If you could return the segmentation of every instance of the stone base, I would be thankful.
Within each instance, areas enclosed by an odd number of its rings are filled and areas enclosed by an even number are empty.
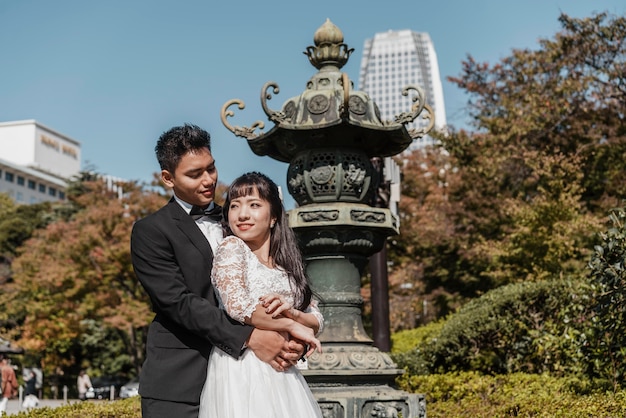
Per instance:
[[[383,385],[379,386],[329,386],[310,384],[311,389],[321,408],[324,418],[370,418],[374,417],[383,418],[426,418],[426,408],[424,395],[418,394],[412,394]]]

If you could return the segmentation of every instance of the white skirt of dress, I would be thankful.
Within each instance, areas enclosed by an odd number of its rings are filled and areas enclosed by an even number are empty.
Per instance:
[[[293,418],[321,418],[322,414],[318,404],[300,371],[295,366],[284,372],[277,372],[268,364],[258,359],[251,350],[247,350],[237,361],[218,348],[214,348],[209,358],[207,378],[201,396],[199,418]]]

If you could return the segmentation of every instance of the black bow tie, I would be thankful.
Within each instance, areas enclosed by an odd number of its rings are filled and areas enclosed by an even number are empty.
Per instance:
[[[218,205],[214,204],[211,209],[202,209],[201,207],[194,205],[190,211],[190,215],[195,221],[205,216],[214,221],[218,222],[222,220],[222,207]]]

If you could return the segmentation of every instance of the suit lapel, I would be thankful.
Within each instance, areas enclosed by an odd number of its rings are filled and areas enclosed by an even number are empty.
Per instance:
[[[195,222],[176,201],[172,198],[168,205],[168,209],[175,224],[190,240],[203,255],[205,255],[204,260],[208,262],[212,261],[213,255],[211,247],[203,233],[200,230],[198,226]]]

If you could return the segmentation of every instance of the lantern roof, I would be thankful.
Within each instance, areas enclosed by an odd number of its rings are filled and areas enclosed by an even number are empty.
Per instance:
[[[285,101],[280,111],[273,110],[267,105],[273,94],[279,94],[279,86],[273,82],[266,83],[261,92],[261,104],[268,118],[275,125],[266,133],[256,133],[264,128],[264,122],[257,121],[250,127],[232,127],[226,119],[234,114],[230,107],[236,104],[241,110],[246,106],[238,99],[231,100],[222,107],[222,123],[237,136],[245,137],[254,153],[262,156],[267,155],[279,161],[289,162],[300,152],[318,148],[341,148],[362,150],[370,157],[385,157],[398,154],[406,149],[415,139],[424,135],[431,129],[434,122],[432,110],[425,104],[423,90],[417,86],[406,86],[401,93],[407,97],[410,91],[414,93],[411,111],[395,116],[393,121],[382,121],[377,104],[364,92],[354,90],[348,75],[340,70],[347,62],[353,50],[345,44],[342,31],[328,19],[314,34],[314,46],[307,47],[305,52],[310,62],[318,71],[308,81],[304,92]],[[426,109],[426,114],[422,116],[432,121],[426,129],[408,131],[405,125],[416,119]]]

